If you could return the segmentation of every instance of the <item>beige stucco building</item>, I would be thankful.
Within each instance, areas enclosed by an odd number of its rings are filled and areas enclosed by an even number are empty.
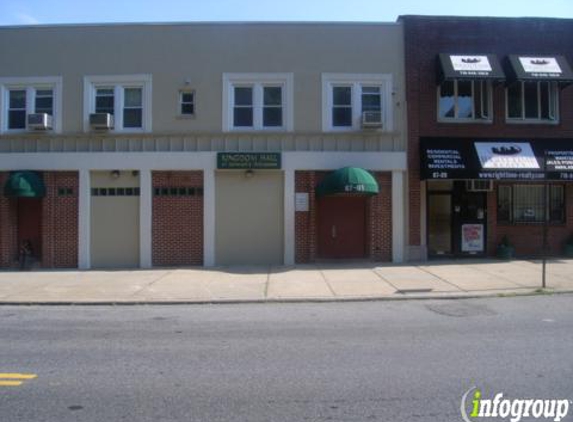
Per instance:
[[[0,54],[6,59],[0,69],[0,180],[5,188],[0,203],[0,265],[11,266],[21,243],[30,240],[36,260],[42,267],[146,267],[170,265],[289,264],[326,259],[404,260],[406,147],[402,26],[398,24],[263,23],[241,24],[195,24],[68,25],[0,28]]]

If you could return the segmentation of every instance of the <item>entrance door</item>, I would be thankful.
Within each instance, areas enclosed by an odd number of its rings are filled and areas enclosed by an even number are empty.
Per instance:
[[[320,258],[357,259],[366,257],[366,198],[362,197],[323,197],[318,200],[318,254]]]
[[[28,241],[31,243],[32,255],[38,259],[41,258],[42,236],[41,237],[42,205],[42,199],[38,198],[18,198],[17,210],[18,214],[17,221],[17,226],[18,248],[20,248],[24,241]]]
[[[452,255],[452,197],[451,193],[441,193],[428,193],[428,252],[430,256]]]
[[[454,199],[453,233],[455,253],[461,255],[480,255],[485,253],[487,217],[486,213],[487,207],[487,198],[485,193],[481,192],[467,192],[464,187],[455,192]]]

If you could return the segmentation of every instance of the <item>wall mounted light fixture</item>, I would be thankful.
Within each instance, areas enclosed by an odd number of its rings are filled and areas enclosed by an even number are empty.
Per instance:
[[[110,172],[110,176],[114,179],[118,179],[120,176],[120,171],[118,170],[113,170]]]

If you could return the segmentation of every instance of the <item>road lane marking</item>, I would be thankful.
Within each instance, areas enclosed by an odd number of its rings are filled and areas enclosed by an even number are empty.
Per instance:
[[[17,387],[22,385],[25,381],[37,378],[37,374],[15,373],[0,373],[0,387]]]
[[[0,386],[19,386],[23,384],[23,381],[4,381],[0,380]]]
[[[0,380],[5,379],[18,379],[25,380],[37,378],[37,375],[35,374],[14,373],[13,373],[0,373]]]

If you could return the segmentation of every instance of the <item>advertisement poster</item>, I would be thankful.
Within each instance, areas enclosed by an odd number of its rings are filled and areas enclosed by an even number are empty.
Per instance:
[[[484,248],[484,224],[462,224],[462,244],[461,246],[462,252],[483,252]]]

